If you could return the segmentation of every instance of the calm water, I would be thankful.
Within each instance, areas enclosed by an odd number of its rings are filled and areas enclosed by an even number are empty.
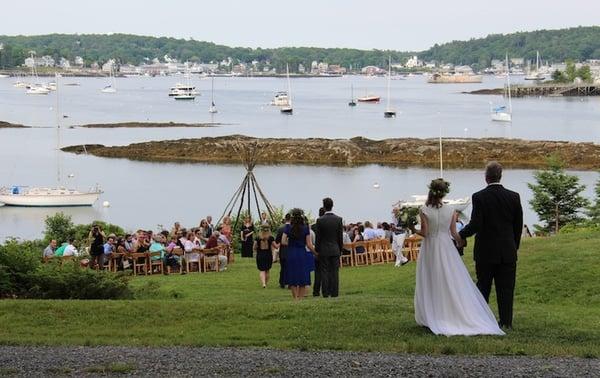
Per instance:
[[[502,80],[489,78],[481,85],[428,85],[422,76],[392,81],[392,103],[400,115],[395,119],[383,119],[384,104],[361,104],[353,109],[347,107],[352,82],[358,97],[367,91],[384,96],[386,80],[381,78],[293,79],[294,116],[283,116],[268,104],[274,91],[286,89],[286,81],[281,79],[219,78],[215,79],[215,100],[220,112],[212,117],[207,111],[210,100],[210,80],[194,79],[193,83],[203,92],[194,102],[176,102],[165,95],[178,78],[153,78],[117,79],[118,94],[101,94],[100,89],[106,84],[104,79],[62,78],[60,83],[79,82],[79,87],[61,87],[60,112],[70,117],[60,120],[65,125],[135,121],[220,122],[226,124],[218,128],[120,129],[64,129],[61,135],[61,145],[100,143],[109,145],[126,144],[139,141],[238,134],[266,137],[351,137],[359,135],[375,139],[394,137],[437,137],[441,131],[445,137],[508,137],[596,142],[600,137],[600,100],[596,98],[581,99],[514,99],[514,122],[511,128],[489,121],[489,101],[502,102],[501,97],[464,95],[460,91],[502,86]],[[63,176],[73,172],[75,178],[62,180],[71,187],[85,188],[100,183],[105,192],[94,208],[63,209],[79,223],[101,218],[134,229],[139,227],[155,229],[160,224],[167,226],[178,220],[187,225],[196,225],[207,213],[217,218],[245,173],[240,165],[160,164],[61,154],[59,155]],[[315,214],[324,195],[335,198],[337,211],[348,220],[389,220],[392,203],[425,192],[425,183],[439,175],[437,170],[416,168],[402,169],[370,165],[356,168],[343,168],[300,166],[258,166],[256,175],[273,204],[307,208]],[[55,185],[57,172],[56,131],[50,128],[23,129],[0,129],[0,185]],[[0,79],[0,120],[43,127],[53,127],[55,123],[56,94],[45,96],[28,96],[21,90],[12,87],[12,79]],[[43,218],[56,209],[27,209],[3,207],[0,211],[0,240],[11,235],[25,238],[38,237],[43,228]],[[469,170],[447,170],[444,177],[452,182],[452,197],[468,196],[483,185],[482,172]],[[505,185],[521,193],[524,205],[531,195],[525,184],[532,181],[532,172],[527,170],[510,170],[505,173]],[[588,196],[598,175],[593,172],[575,172],[588,187]],[[537,222],[535,215],[527,208],[526,223]],[[107,200],[113,205],[109,208],[101,208],[100,203]],[[373,189],[373,182],[381,183],[380,189]]]

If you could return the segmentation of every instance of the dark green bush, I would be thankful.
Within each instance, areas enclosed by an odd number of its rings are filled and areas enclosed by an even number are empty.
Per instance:
[[[129,278],[125,276],[108,272],[100,272],[80,266],[79,260],[68,261],[63,264],[58,260],[45,264],[41,263],[42,252],[44,244],[38,241],[30,242],[18,242],[14,240],[9,240],[4,244],[0,246],[0,297],[59,299],[105,299],[128,298],[132,296],[128,284]]]

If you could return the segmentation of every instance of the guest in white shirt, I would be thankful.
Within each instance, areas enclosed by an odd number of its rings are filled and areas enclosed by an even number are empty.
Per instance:
[[[363,237],[365,241],[376,239],[378,238],[378,236],[377,232],[373,227],[372,223],[370,221],[366,221],[364,225],[364,228]]]
[[[64,251],[63,256],[79,256],[79,252],[78,251],[73,244],[74,243],[74,239],[73,238],[69,238],[68,243]]]

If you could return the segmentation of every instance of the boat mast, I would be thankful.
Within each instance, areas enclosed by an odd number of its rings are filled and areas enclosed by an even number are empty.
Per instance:
[[[506,65],[507,89],[508,97],[509,113],[512,117],[512,109],[511,92],[510,73],[510,69],[509,65],[508,54],[506,54]]]
[[[390,111],[390,90],[391,72],[391,56],[389,56],[388,59],[388,73],[387,92],[387,108],[386,110]]]
[[[292,103],[291,86],[289,74],[289,65],[290,64],[286,63],[286,70],[288,86],[288,106],[292,107]]]
[[[214,101],[214,75],[212,76],[211,87],[211,104],[213,107],[215,106]]]
[[[60,187],[61,178],[60,161],[60,120],[59,97],[59,79],[58,74],[55,75],[56,87],[56,128],[57,132],[56,138],[57,142],[56,151],[57,175],[57,183]]]

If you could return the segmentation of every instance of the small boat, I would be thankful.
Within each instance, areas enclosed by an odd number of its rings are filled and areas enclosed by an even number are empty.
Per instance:
[[[290,65],[286,64],[286,70],[288,87],[287,98],[287,104],[282,106],[279,111],[283,114],[287,114],[289,115],[293,114],[292,101],[291,90],[291,86],[289,74],[289,66]]]
[[[26,88],[30,87],[30,84],[26,82],[22,81],[18,81],[13,84],[13,86],[16,88]]]
[[[501,106],[493,107],[490,102],[491,110],[491,120],[499,122],[512,122],[512,106],[511,93],[510,74],[508,57],[506,54],[506,94],[508,98],[508,106]]]
[[[357,98],[357,102],[377,103],[380,101],[380,96],[372,95],[365,95],[365,96]]]
[[[176,83],[175,86],[171,87],[168,96],[170,97],[174,97],[182,94],[189,93],[194,95],[198,95],[200,93],[196,91],[195,86],[188,85],[179,83]]]
[[[351,83],[351,99],[349,103],[348,102],[348,106],[353,107],[355,107],[357,104],[355,100],[354,99],[353,90],[353,86]]]
[[[112,65],[111,65],[109,73],[110,80],[110,84],[107,85],[102,89],[101,90],[102,93],[116,93],[117,91],[115,83],[115,78]]]
[[[115,93],[118,91],[111,85],[107,85],[100,91],[103,93]]]
[[[36,95],[46,95],[50,93],[50,89],[42,85],[35,85],[29,87],[26,92],[27,94]]]
[[[6,74],[0,74],[0,78],[9,78],[10,76]]]
[[[211,105],[209,108],[209,113],[214,114],[218,112],[214,101],[214,76],[212,76],[211,87]]]
[[[384,112],[384,118],[395,118],[396,116],[396,111],[391,108],[390,99],[390,95],[391,67],[391,57],[389,57],[388,77],[387,86],[387,102],[386,109]]]

